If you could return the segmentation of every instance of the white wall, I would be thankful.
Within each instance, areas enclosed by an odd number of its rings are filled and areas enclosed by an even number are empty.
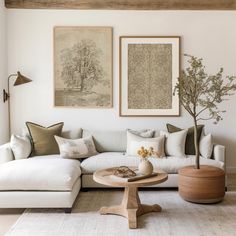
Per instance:
[[[216,72],[220,66],[224,67],[227,74],[236,74],[235,60],[236,50],[236,12],[216,11],[100,11],[46,10],[8,10],[8,68],[8,74],[19,70],[32,78],[34,82],[15,88],[12,97],[13,131],[19,133],[27,120],[39,123],[43,125],[49,125],[55,122],[64,121],[66,129],[81,127],[93,129],[124,129],[128,127],[136,129],[146,127],[164,129],[167,121],[182,127],[188,127],[193,123],[184,111],[180,118],[121,118],[118,114],[118,109],[119,53],[119,35],[177,35],[182,37],[182,51],[204,58],[210,72]],[[110,109],[62,109],[53,107],[53,27],[58,25],[99,26],[112,26],[114,30],[114,108]],[[236,134],[235,129],[236,105],[236,95],[224,105],[228,111],[223,122],[216,126],[210,122],[206,123],[207,131],[214,133],[216,141],[227,146],[227,152],[228,156],[227,165],[230,170],[236,170]]]
[[[3,103],[3,99],[2,92],[3,89],[6,89],[7,73],[7,63],[6,42],[6,26],[5,28],[6,20],[6,10],[4,6],[4,1],[0,1],[0,144],[1,144],[5,143],[8,139],[8,128],[7,107],[7,103]]]

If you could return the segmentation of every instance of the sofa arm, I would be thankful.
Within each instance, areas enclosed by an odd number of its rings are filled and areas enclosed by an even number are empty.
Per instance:
[[[216,144],[215,146],[214,144],[213,151],[213,159],[217,160],[218,161],[224,162],[225,164],[225,153],[226,149],[225,146]]]
[[[10,146],[10,143],[6,143],[8,144],[1,145],[0,148],[0,164],[1,164],[14,160],[14,156]]]

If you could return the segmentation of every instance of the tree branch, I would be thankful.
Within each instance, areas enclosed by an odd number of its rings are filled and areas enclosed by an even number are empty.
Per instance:
[[[208,118],[201,118],[197,119],[197,121],[204,120],[205,121],[210,120],[214,118],[214,115],[211,115],[213,116],[209,116]]]
[[[189,106],[182,104],[183,106],[190,115],[194,117],[194,114]]]

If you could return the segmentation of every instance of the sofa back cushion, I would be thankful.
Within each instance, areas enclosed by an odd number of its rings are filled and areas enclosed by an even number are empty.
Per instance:
[[[69,130],[63,130],[61,134],[61,135],[63,138],[72,139],[77,139],[82,138],[82,128],[75,128],[77,129]],[[22,136],[26,136],[30,138],[30,136],[29,131],[27,127],[24,127],[22,130]]]
[[[98,131],[94,130],[88,130],[84,129],[83,132],[82,136],[83,138],[88,136],[91,135],[93,136],[95,146],[97,151],[100,152],[125,152],[126,150],[126,132],[125,130],[117,131],[106,131],[102,130]]]
[[[62,131],[62,135],[60,135],[64,138],[71,139],[78,139],[82,138],[82,128],[76,128],[78,129],[70,130]]]

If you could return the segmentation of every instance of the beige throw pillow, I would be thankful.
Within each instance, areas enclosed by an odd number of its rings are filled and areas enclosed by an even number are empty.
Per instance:
[[[49,127],[44,127],[30,122],[26,122],[27,128],[28,128],[32,144],[33,144],[33,151],[32,155],[34,156],[47,155],[55,154],[59,154],[59,149],[55,139],[54,136],[55,135],[61,136],[62,130],[64,124],[63,122],[53,125]]]
[[[164,155],[164,143],[165,137],[163,136],[158,137],[154,138],[144,138],[136,135],[129,132],[127,132],[127,147],[126,154],[129,155],[135,156],[139,155],[137,153],[139,149],[143,146],[144,148],[148,149],[151,147],[153,147],[154,151],[159,153],[159,154],[162,158]]]
[[[185,143],[188,130],[183,130],[178,132],[172,133],[170,133],[166,131],[160,131],[160,134],[165,136],[166,137],[165,142],[165,152],[167,156],[182,157],[180,158],[186,157],[185,154]]]
[[[78,139],[67,139],[57,136],[55,136],[55,138],[58,144],[60,151],[60,153],[61,157],[66,158],[73,159],[86,158],[97,154],[97,153],[93,140],[92,136],[88,136],[84,138]]]

